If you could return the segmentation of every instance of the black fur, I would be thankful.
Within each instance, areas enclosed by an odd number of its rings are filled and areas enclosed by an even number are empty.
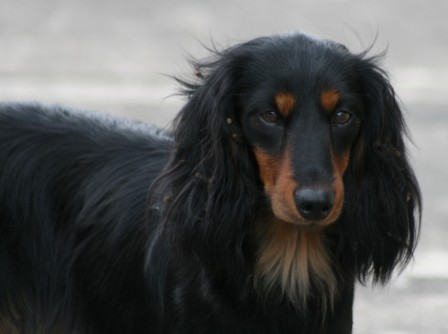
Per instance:
[[[418,184],[407,161],[404,141],[405,125],[393,91],[384,72],[366,55],[352,54],[338,44],[297,34],[261,38],[227,49],[205,63],[196,63],[197,82],[182,82],[189,100],[176,119],[172,135],[148,126],[40,105],[0,104],[0,333],[7,333],[255,333],[351,333],[353,293],[356,279],[363,282],[370,273],[377,282],[386,283],[396,266],[405,265],[412,256],[418,235],[420,203]],[[277,288],[269,292],[254,286],[254,271],[258,248],[257,235],[260,224],[273,215],[261,181],[246,114],[263,96],[280,87],[285,76],[295,78],[287,84],[307,94],[320,81],[341,87],[355,101],[353,114],[359,123],[353,130],[353,144],[348,168],[344,176],[345,201],[340,217],[323,231],[325,243],[337,281],[337,289],[333,302],[323,296],[326,292],[313,281],[305,305],[296,303]]]

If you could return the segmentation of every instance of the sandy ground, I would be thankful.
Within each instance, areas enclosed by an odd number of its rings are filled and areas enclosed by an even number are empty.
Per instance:
[[[209,44],[211,38],[223,47],[257,36],[295,30],[305,31],[344,43],[352,50],[359,51],[367,47],[376,39],[374,53],[389,49],[384,64],[407,110],[407,118],[415,145],[411,151],[424,196],[424,210],[421,240],[414,262],[402,275],[386,288],[359,287],[355,307],[355,334],[448,333],[448,230],[446,223],[448,216],[448,114],[445,109],[448,103],[448,2],[443,0],[423,1],[396,1],[392,0],[366,1],[344,0],[272,1],[265,0],[235,1],[126,0],[87,0],[67,1],[45,0],[3,0],[0,4],[0,100],[36,101],[62,104],[151,122],[166,127],[184,101],[173,95],[177,87],[167,75],[190,73],[185,58],[190,54],[199,57],[207,55],[199,41]]]

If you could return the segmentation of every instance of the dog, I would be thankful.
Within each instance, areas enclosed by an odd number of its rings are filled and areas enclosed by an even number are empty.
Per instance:
[[[401,109],[386,73],[378,66],[378,57],[352,53],[344,45],[298,33],[254,39],[214,53],[208,60],[192,62],[196,73],[192,80],[177,79],[188,100],[174,121],[172,130],[159,130],[152,126],[54,106],[6,103],[0,105],[0,333],[134,333],[158,334],[254,333],[351,334],[354,285],[371,277],[374,282],[385,284],[396,268],[403,268],[411,259],[417,243],[420,223],[421,199],[418,183],[406,156],[406,128]]]

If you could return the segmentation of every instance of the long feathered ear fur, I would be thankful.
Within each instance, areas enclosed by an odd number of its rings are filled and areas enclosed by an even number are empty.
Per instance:
[[[385,73],[376,64],[376,58],[362,59],[358,68],[365,112],[361,134],[353,155],[350,171],[347,176],[346,187],[352,188],[347,193],[342,227],[352,253],[356,273],[360,281],[364,282],[368,274],[373,274],[374,281],[384,283],[390,278],[394,268],[400,265],[404,267],[412,257],[418,237],[420,220],[421,200],[418,183],[409,164],[404,140],[407,136],[405,123],[393,89]]]
[[[176,233],[166,233],[177,240],[171,244],[181,247],[183,257],[197,259],[203,266],[216,272],[225,268],[233,268],[237,277],[247,270],[245,252],[248,217],[252,217],[256,191],[256,173],[239,126],[235,95],[237,90],[236,77],[241,60],[238,55],[238,46],[216,54],[216,59],[203,63],[194,63],[198,83],[190,83],[180,80],[185,94],[189,96],[189,100],[175,120],[173,132],[175,147],[169,163],[150,191],[157,194],[163,203],[160,207],[163,228],[169,228],[172,222],[176,222]],[[193,254],[184,254],[189,250]]]

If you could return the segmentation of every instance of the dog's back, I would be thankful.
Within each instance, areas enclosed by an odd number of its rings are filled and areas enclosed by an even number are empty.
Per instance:
[[[142,124],[71,111],[58,107],[46,108],[39,105],[1,104],[0,109],[0,333],[31,332],[35,333],[74,332],[87,333],[102,328],[101,332],[120,333],[126,332],[139,333],[139,327],[149,321],[144,317],[142,264],[144,247],[148,229],[145,222],[147,189],[166,162],[171,139],[164,132]],[[79,324],[90,324],[80,329]],[[120,324],[136,327],[123,328]]]

